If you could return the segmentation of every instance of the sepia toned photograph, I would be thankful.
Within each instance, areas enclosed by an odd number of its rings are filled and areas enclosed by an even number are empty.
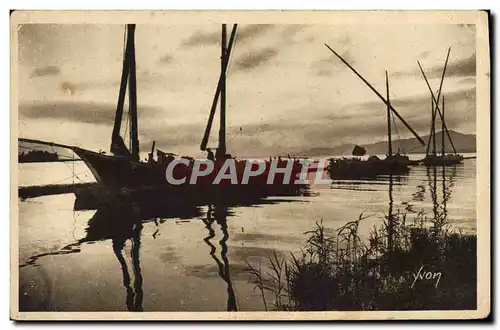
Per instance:
[[[326,11],[322,12],[124,11],[18,11],[11,14],[11,317],[16,320],[106,319],[206,320],[313,319],[467,319],[488,317],[490,309],[490,67],[488,15],[487,11]]]

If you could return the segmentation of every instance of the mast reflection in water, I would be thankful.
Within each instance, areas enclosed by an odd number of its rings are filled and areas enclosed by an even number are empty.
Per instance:
[[[227,243],[229,236],[227,228],[227,217],[229,214],[228,206],[216,205],[209,205],[206,218],[202,218],[203,221],[208,231],[208,236],[204,238],[204,242],[210,247],[210,256],[215,262],[218,268],[218,274],[227,284],[227,292],[228,296],[227,305],[227,311],[237,311],[236,297],[230,275],[229,261],[227,255],[228,250]],[[215,221],[218,224],[223,234],[222,238],[219,242],[221,249],[220,255],[222,259],[222,263],[216,255],[217,248],[213,245],[211,241],[215,236],[215,232],[212,226]]]

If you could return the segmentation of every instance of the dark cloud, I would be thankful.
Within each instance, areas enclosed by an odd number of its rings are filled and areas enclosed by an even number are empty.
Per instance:
[[[34,69],[31,74],[31,77],[54,76],[55,76],[59,74],[60,72],[60,68],[56,66],[45,66],[47,67],[42,67]]]
[[[264,33],[269,30],[276,26],[275,25],[269,24],[251,24],[253,25],[249,25],[239,28],[239,31],[237,32],[236,41],[239,42],[244,42]]]
[[[312,147],[332,147],[346,143],[353,143],[357,144],[370,143],[386,139],[386,108],[383,103],[377,100],[349,105],[336,108],[333,104],[331,109],[322,109],[316,108],[312,111],[319,114],[315,117],[303,118],[287,117],[285,110],[283,117],[260,124],[250,124],[242,126],[242,133],[229,143],[228,150],[236,156],[243,157],[273,155],[286,153],[295,154]],[[205,126],[201,123],[178,126],[164,125],[153,130],[146,130],[142,139],[146,144],[153,140],[157,140],[157,145],[161,148],[179,153],[188,147],[197,148],[201,140]],[[449,129],[455,129],[467,122],[475,122],[475,114],[476,94],[474,88],[444,94],[446,102],[446,121]],[[430,101],[428,95],[423,96],[402,98],[392,100],[394,107],[420,136],[427,135],[430,123]],[[396,117],[396,126],[393,133],[405,139],[413,136]],[[214,128],[211,135],[213,140],[209,145],[216,146],[217,132]],[[310,109],[304,109],[304,113],[309,113]],[[273,237],[260,237],[265,240]],[[241,235],[238,239],[245,239]]]
[[[61,83],[61,88],[65,93],[70,95],[74,95],[77,89],[77,86],[74,84],[68,81],[65,81]]]
[[[323,76],[331,76],[335,71],[340,70],[349,70],[340,60],[338,57],[325,47],[325,54],[329,54],[320,58],[311,64],[311,68],[316,75]],[[345,60],[352,65],[356,64],[355,57],[352,53],[352,41],[350,35],[344,35],[334,42],[329,44],[328,45],[334,50]]]
[[[208,33],[199,31],[197,31],[181,44],[184,46],[189,47],[196,46],[215,45],[220,44],[221,36],[221,32],[212,32]],[[245,42],[252,39],[257,36],[263,34],[274,27],[274,25],[268,24],[251,24],[253,25],[248,25],[238,28],[236,39],[236,42]],[[232,25],[228,25],[228,39],[232,29]]]
[[[419,55],[419,58],[424,59],[428,57],[428,56],[431,52],[428,50],[423,52]]]
[[[468,58],[464,59],[454,62],[448,64],[446,71],[446,76],[450,77],[451,76],[476,76],[476,58],[475,54]],[[426,72],[425,72],[428,77],[432,78],[436,78],[441,77],[443,71],[444,65],[438,66],[432,68]]]
[[[159,58],[158,62],[161,64],[170,64],[172,62],[173,58],[173,56],[169,54],[165,54]]]
[[[472,55],[471,57],[459,60],[455,62],[448,63],[446,70],[445,77],[468,77],[476,75],[476,56]],[[444,66],[444,62],[442,65],[435,66],[429,69],[427,69],[424,67],[422,62],[420,62],[427,78],[441,78]],[[395,72],[391,76],[398,77],[413,76],[422,75],[417,65],[410,71]]]
[[[243,70],[249,70],[257,67],[267,62],[273,58],[277,56],[278,52],[274,49],[270,48],[265,48],[257,51],[250,51],[236,59],[235,58],[235,62],[236,68]]]
[[[86,123],[100,125],[113,125],[116,111],[116,105],[112,104],[107,104],[88,102],[57,102],[53,103],[45,103],[23,104],[19,105],[19,114],[23,117],[33,119],[53,119],[57,120],[81,123]],[[137,109],[142,117],[154,116],[161,111],[156,108],[140,106]]]
[[[340,60],[336,55],[329,53],[331,54],[327,56],[317,60],[311,64],[311,68],[317,76],[329,76],[333,75],[336,70],[348,69]],[[354,66],[355,62],[354,56],[347,50],[339,54],[350,64]]]
[[[219,44],[220,42],[221,37],[221,33],[220,32],[216,32],[208,33],[197,31],[186,40],[182,43],[182,46],[188,47],[197,46],[201,46]]]

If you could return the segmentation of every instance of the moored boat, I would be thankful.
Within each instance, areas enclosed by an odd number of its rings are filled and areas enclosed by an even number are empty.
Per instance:
[[[453,166],[461,164],[464,159],[463,155],[457,153],[445,122],[445,103],[444,96],[441,97],[441,92],[451,48],[449,47],[444,67],[438,92],[437,98],[435,97],[428,80],[419,61],[417,62],[420,70],[426,83],[431,95],[431,124],[429,138],[426,151],[426,156],[421,162],[426,166]],[[441,153],[437,153],[436,140],[436,118],[439,114],[441,121]],[[452,154],[446,154],[445,147],[445,132],[447,136],[449,143],[452,148],[453,152]],[[442,99],[442,105],[440,110],[439,103],[440,98]]]
[[[400,175],[408,173],[410,169],[409,165],[415,164],[407,156],[402,154],[398,150],[397,154],[392,152],[392,115],[394,114],[414,135],[420,143],[425,144],[423,140],[399,114],[390,103],[389,92],[389,81],[387,71],[386,72],[386,81],[387,97],[385,98],[362,76],[346,61],[337,53],[327,45],[325,46],[333,53],[362,80],[387,106],[387,125],[388,147],[388,154],[383,160],[376,156],[371,156],[366,160],[359,158],[331,158],[328,167],[328,171],[332,179],[345,179],[368,178],[375,178],[380,175],[385,175],[389,174]]]

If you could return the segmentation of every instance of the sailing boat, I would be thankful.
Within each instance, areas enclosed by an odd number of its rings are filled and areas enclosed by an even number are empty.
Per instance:
[[[431,125],[428,144],[427,142],[426,156],[422,162],[427,166],[451,166],[461,164],[463,161],[464,157],[457,153],[454,145],[445,122],[444,111],[445,102],[444,101],[444,95],[442,101],[442,113],[439,107],[439,101],[448,61],[451,50],[449,47],[446,59],[441,78],[440,86],[437,95],[437,99],[435,96],[423,69],[419,61],[417,63],[426,83],[431,95]],[[438,113],[441,120],[441,155],[438,155],[436,149],[436,117]],[[453,154],[445,155],[445,141],[444,134],[446,133],[451,146],[453,150]],[[433,148],[431,153],[430,151],[431,139]]]
[[[158,157],[154,160],[155,143],[154,141],[147,161],[141,161],[139,154],[138,124],[136,79],[135,38],[135,24],[127,24],[126,29],[127,34],[125,49],[123,57],[123,66],[118,101],[110,147],[111,155],[100,152],[99,153],[78,147],[56,143],[37,140],[20,138],[19,141],[38,143],[58,147],[67,148],[75,152],[87,165],[98,183],[109,188],[131,188],[143,191],[149,188],[155,189],[159,187],[173,187],[167,180],[165,173],[168,165],[176,159],[176,155],[157,150]],[[234,25],[228,45],[227,40],[226,24],[222,24],[222,37],[221,72],[209,119],[201,147],[202,151],[208,151],[208,158],[214,161],[214,171],[209,175],[198,178],[197,183],[212,183],[227,159],[232,159],[231,155],[226,153],[226,72],[228,65],[230,53],[235,40],[237,24]],[[206,147],[219,96],[221,109],[220,118],[219,145],[214,156],[211,150]],[[130,141],[128,149],[120,134],[127,84],[129,88],[129,109]],[[181,158],[188,159],[187,165],[174,167],[173,178],[185,178],[188,183],[194,167],[194,161],[192,157],[182,156]],[[259,175],[250,177],[248,183],[267,184],[267,180],[271,166],[270,162],[265,162],[265,170]],[[247,161],[234,160],[236,165],[237,183],[241,182]],[[300,173],[302,166],[298,160],[294,160],[291,175],[292,180]],[[283,173],[275,175],[271,185],[283,186]],[[222,179],[220,183],[234,183],[229,179]],[[285,167],[280,165],[287,161],[278,161],[278,167]],[[252,170],[256,171],[257,164],[252,164]],[[266,194],[271,191],[266,187]]]
[[[207,124],[200,146],[200,150],[207,153],[207,159],[214,161],[214,169],[213,173],[218,173],[227,159],[233,159],[235,162],[235,166],[238,182],[241,182],[244,170],[247,165],[248,161],[244,160],[238,160],[227,153],[226,132],[226,79],[229,61],[236,37],[237,28],[237,24],[233,25],[229,41],[227,39],[227,28],[226,24],[222,24],[221,45],[221,70],[217,86]],[[218,137],[218,146],[214,148],[207,146],[219,98],[220,96],[220,119]],[[264,169],[262,173],[251,178],[249,183],[266,184],[271,168],[271,161],[264,161]],[[294,159],[291,168],[291,180],[290,184],[293,184],[294,178],[300,173],[302,166],[298,159]],[[272,184],[280,186],[283,179],[283,174],[276,174]],[[277,163],[278,167],[283,168],[287,166],[287,162],[291,159],[282,159],[278,156]],[[216,175],[208,175],[205,179],[211,179]],[[251,169],[256,170],[256,164],[253,164]],[[215,148],[215,154],[212,152]],[[288,186],[288,183],[283,184]]]
[[[392,122],[392,118],[390,102],[389,89],[389,80],[387,71],[385,72],[386,78],[387,104],[387,108],[388,144],[388,153],[385,159],[381,160],[386,166],[385,167],[388,173],[384,174],[399,174],[408,173],[409,169],[408,165],[412,164],[408,156],[400,153],[399,148],[397,152],[393,154],[392,141],[392,128],[391,130]]]
[[[431,152],[429,152],[429,148],[427,149],[426,156],[423,161],[424,165],[429,166],[450,166],[457,165],[462,163],[464,158],[463,155],[457,154],[450,136],[449,139],[451,147],[452,146],[454,153],[452,154],[446,154],[445,149],[445,130],[447,133],[447,129],[444,124],[445,106],[444,95],[442,98],[442,116],[443,118],[441,122],[441,154],[438,154],[436,150],[436,133],[435,122],[436,110],[432,103],[433,122],[431,125],[432,132],[430,135],[430,139],[432,139],[432,144],[433,148]]]
[[[168,154],[158,151],[159,159],[154,161],[152,155],[154,144],[148,162],[140,161],[139,151],[136,76],[135,41],[135,24],[127,24],[126,29],[126,43],[123,58],[123,64],[119,94],[110,149],[112,155],[108,155],[103,152],[96,152],[79,147],[37,140],[20,138],[19,141],[31,142],[70,149],[82,159],[88,167],[98,183],[109,188],[123,187],[144,189],[150,186],[166,183],[165,170],[169,162],[175,159],[174,154]],[[120,133],[127,85],[129,85],[129,112],[130,144],[128,149]],[[189,175],[189,168],[177,166],[174,171],[174,177]]]
[[[329,171],[332,178],[373,178],[379,175],[396,174],[404,174],[409,172],[409,165],[412,163],[408,157],[399,153],[393,154],[392,149],[391,126],[391,115],[393,114],[408,128],[421,144],[425,145],[425,143],[412,127],[403,119],[390,103],[389,96],[389,84],[388,75],[386,71],[386,78],[387,98],[385,98],[359,73],[343,58],[329,46],[326,43],[325,46],[334,54],[376,94],[387,106],[388,140],[388,153],[385,159],[381,159],[376,156],[370,156],[368,160],[354,159],[330,159]]]

